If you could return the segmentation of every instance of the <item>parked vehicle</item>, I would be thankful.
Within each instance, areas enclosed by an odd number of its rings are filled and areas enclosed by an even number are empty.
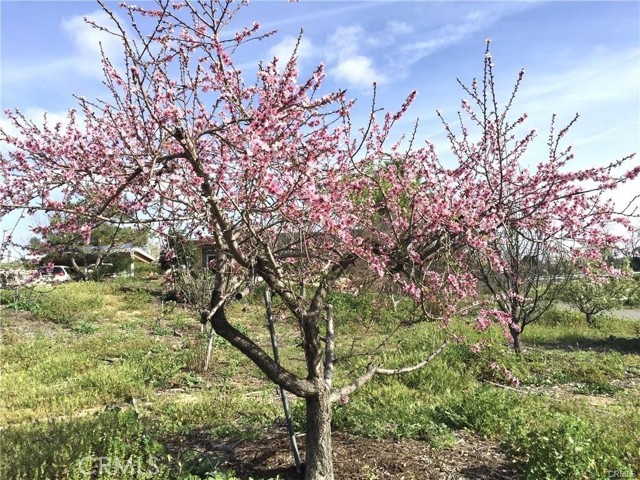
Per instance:
[[[43,280],[50,282],[56,282],[54,283],[71,281],[72,278],[69,272],[69,267],[64,266],[54,265],[51,271],[45,272],[42,276]]]

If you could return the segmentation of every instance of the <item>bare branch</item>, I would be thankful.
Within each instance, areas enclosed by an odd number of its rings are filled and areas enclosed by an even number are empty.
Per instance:
[[[299,397],[310,397],[318,394],[317,386],[308,380],[300,378],[281,366],[254,342],[235,328],[228,322],[223,308],[218,308],[212,318],[212,325],[217,333],[254,362],[254,363],[268,378],[281,387]],[[212,304],[217,304],[219,295],[214,292],[212,300]]]
[[[446,341],[428,357],[420,362],[412,366],[396,369],[387,369],[376,367],[371,364],[368,365],[366,373],[349,384],[339,390],[332,392],[331,397],[331,401],[334,402],[346,397],[360,388],[371,380],[376,374],[385,375],[399,375],[409,373],[420,369],[424,367],[443,351],[448,344],[448,341]]]
[[[444,348],[448,345],[448,341],[446,341],[428,357],[422,361],[412,366],[396,369],[389,369],[377,368],[375,373],[383,375],[399,375],[412,372],[424,367],[438,355],[441,353]]]
[[[359,389],[371,380],[374,376],[376,372],[376,368],[371,364],[369,364],[366,373],[349,384],[339,390],[331,392],[331,401],[334,402],[346,397]]]

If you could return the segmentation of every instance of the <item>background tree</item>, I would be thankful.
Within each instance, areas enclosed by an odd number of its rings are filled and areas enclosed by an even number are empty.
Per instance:
[[[125,65],[118,67],[108,58],[102,59],[109,98],[93,101],[78,96],[79,112],[70,110],[66,125],[38,125],[18,111],[6,113],[18,136],[0,128],[0,139],[12,148],[0,164],[0,214],[17,209],[65,211],[65,229],[86,233],[95,225],[112,220],[111,211],[130,224],[151,226],[165,235],[176,225],[212,241],[216,249],[214,285],[205,318],[219,335],[253,361],[270,380],[306,401],[306,479],[333,479],[331,439],[331,403],[346,397],[377,375],[393,375],[413,371],[425,365],[444,345],[431,353],[425,340],[425,359],[410,366],[384,366],[379,354],[386,341],[369,354],[370,361],[360,376],[349,383],[333,385],[335,350],[340,341],[326,297],[359,261],[380,278],[395,285],[414,303],[422,318],[448,323],[455,315],[466,312],[477,285],[466,252],[475,248],[499,271],[507,266],[496,240],[503,225],[515,231],[544,230],[564,220],[563,209],[573,212],[563,230],[582,241],[571,255],[588,256],[611,239],[600,227],[614,220],[612,210],[597,194],[638,176],[640,167],[614,175],[625,161],[576,173],[562,173],[568,157],[550,148],[550,157],[529,171],[518,160],[535,134],[516,140],[513,131],[524,119],[509,124],[505,113],[497,110],[490,59],[487,54],[482,94],[475,83],[469,91],[483,110],[479,118],[465,101],[462,106],[481,131],[477,142],[465,128],[459,138],[450,132],[456,164],[449,168],[440,162],[432,144],[418,148],[415,133],[390,144],[391,127],[404,115],[415,94],[411,94],[398,112],[381,114],[374,102],[368,123],[361,129],[352,128],[350,113],[353,104],[344,92],[322,93],[323,66],[299,80],[295,53],[284,66],[276,59],[258,65],[254,81],[250,83],[232,61],[237,52],[261,37],[258,25],[233,31],[231,19],[243,5],[225,1],[176,3],[161,0],[151,9],[124,5],[124,22],[100,2],[113,24],[99,27],[122,40]],[[253,340],[257,332],[241,333],[227,316],[227,306],[239,290],[255,287],[255,277],[266,283],[299,326],[305,370],[300,374],[275,360]],[[510,316],[484,309],[477,319],[479,329],[488,327],[493,316],[509,331]],[[88,199],[81,208],[65,208],[74,199]],[[399,319],[393,334],[402,336],[407,324]],[[585,191],[582,181],[593,181],[593,188]],[[564,132],[550,134],[553,144]],[[514,148],[503,148],[505,138]]]
[[[83,279],[87,276],[88,268],[92,268],[96,278],[100,278],[97,272],[108,273],[117,273],[129,267],[130,261],[127,255],[118,257],[113,254],[114,249],[125,247],[145,247],[149,239],[149,229],[139,229],[124,225],[115,219],[95,225],[88,231],[77,232],[66,228],[65,212],[58,212],[51,215],[48,224],[36,227],[32,230],[39,235],[29,240],[30,252],[45,255],[40,261],[41,264],[54,262],[72,267],[75,274]],[[107,270],[102,267],[107,260],[111,264]]]
[[[177,267],[193,269],[201,266],[200,252],[194,241],[188,233],[183,233],[173,228],[164,238],[164,244],[161,249],[159,259],[159,269],[164,272]]]
[[[596,315],[611,310],[622,308],[625,302],[634,292],[638,287],[634,281],[626,275],[618,276],[608,275],[604,278],[589,276],[573,280],[566,288],[562,295],[565,301],[585,315],[585,319],[588,325],[592,327],[596,325]]]
[[[211,293],[215,287],[215,270],[208,265],[202,265],[202,253],[196,242],[189,233],[179,231],[176,227],[172,227],[171,231],[166,235],[164,244],[159,257],[159,268],[165,275],[166,299],[178,302],[184,306],[193,313],[200,316],[203,331],[209,322],[207,310],[211,301]],[[204,371],[208,370],[216,331],[209,325],[207,340],[207,347],[204,362]]]
[[[522,69],[507,102],[501,107],[494,87],[492,58],[488,42],[485,54],[484,76],[481,89],[475,79],[470,86],[458,81],[471,100],[462,102],[462,108],[468,118],[465,122],[461,118],[458,133],[441,116],[453,151],[460,162],[459,170],[483,184],[481,188],[472,183],[478,191],[484,190],[493,222],[487,225],[492,234],[479,236],[467,252],[469,269],[489,294],[504,320],[515,351],[519,353],[522,349],[521,335],[526,326],[538,320],[559,297],[564,287],[570,282],[578,264],[587,259],[600,259],[601,267],[607,269],[598,251],[620,244],[622,237],[607,233],[607,226],[611,224],[615,209],[611,202],[606,200],[606,191],[637,175],[638,167],[618,178],[605,179],[604,170],[592,169],[575,172],[567,171],[566,166],[573,159],[572,146],[563,149],[561,142],[578,118],[577,114],[565,127],[557,131],[555,113],[552,117],[550,132],[547,143],[548,152],[546,160],[526,157],[527,149],[537,136],[534,129],[521,138],[516,135],[517,128],[526,121],[527,114],[511,121],[510,111],[524,75]],[[616,217],[616,221],[626,230],[630,226],[628,218]],[[618,167],[630,159],[633,155],[611,164],[611,168]],[[621,210],[631,215],[635,212],[631,203]],[[596,179],[596,186],[584,187],[586,179]],[[479,138],[475,143],[470,140],[474,131]]]
[[[622,246],[622,253],[629,263],[629,267],[635,272],[640,272],[640,225],[635,225],[632,231],[630,231],[628,236]]]
[[[492,241],[494,250],[500,253],[501,268],[497,268],[482,253],[472,252],[471,259],[473,271],[484,288],[488,291],[499,310],[508,316],[509,332],[514,350],[519,354],[522,350],[521,335],[526,326],[538,320],[561,296],[566,286],[570,283],[576,269],[569,253],[568,246],[563,244],[562,237],[532,229],[513,229],[506,226],[499,228],[498,233]]]

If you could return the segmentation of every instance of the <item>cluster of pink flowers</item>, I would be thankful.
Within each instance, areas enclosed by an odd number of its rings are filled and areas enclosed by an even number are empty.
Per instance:
[[[406,114],[417,94],[413,91],[397,111],[386,113],[380,121],[373,112],[368,126],[357,132],[348,116],[353,103],[341,92],[323,94],[323,65],[302,80],[294,57],[281,66],[276,59],[259,67],[255,80],[248,83],[234,64],[234,51],[261,35],[259,24],[225,36],[214,29],[226,24],[228,17],[199,22],[187,30],[177,19],[185,8],[195,15],[207,5],[174,3],[162,12],[129,5],[125,7],[133,20],[137,14],[157,17],[157,46],[140,55],[141,44],[130,43],[125,70],[104,59],[105,83],[112,96],[108,101],[90,101],[79,96],[79,110],[70,110],[65,125],[39,126],[18,111],[6,111],[6,119],[20,133],[16,136],[0,128],[0,140],[11,148],[0,164],[0,215],[21,207],[33,211],[66,211],[64,228],[78,232],[89,242],[92,222],[109,221],[112,215],[165,232],[178,223],[222,243],[228,254],[230,273],[250,269],[260,260],[284,280],[312,282],[351,257],[363,260],[374,273],[400,285],[417,303],[438,305],[441,319],[446,322],[465,307],[463,302],[478,291],[464,252],[471,250],[484,254],[497,272],[509,268],[502,251],[496,247],[496,232],[502,228],[529,229],[550,237],[573,239],[580,245],[574,256],[591,258],[614,237],[606,233],[606,225],[619,221],[598,194],[639,176],[640,166],[614,175],[614,169],[628,164],[629,157],[611,165],[575,172],[564,171],[573,153],[557,145],[568,129],[551,132],[549,157],[530,171],[520,164],[521,157],[536,136],[536,131],[515,134],[528,117],[521,115],[512,123],[500,112],[476,110],[484,105],[477,81],[473,83],[461,108],[480,132],[463,124],[458,132],[443,119],[457,164],[449,168],[441,163],[433,145],[418,148],[403,140],[387,146],[394,125]],[[508,330],[509,322],[503,313],[482,311],[476,324],[481,331],[495,320]],[[491,68],[491,53],[487,47],[485,68]],[[595,185],[592,195],[585,192],[587,181]],[[525,73],[520,71],[514,94]]]

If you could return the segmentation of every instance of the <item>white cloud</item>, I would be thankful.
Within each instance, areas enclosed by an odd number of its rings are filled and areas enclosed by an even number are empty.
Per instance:
[[[395,44],[396,44],[398,37],[406,36],[412,34],[414,31],[414,27],[407,22],[395,20],[392,20],[387,22],[383,30],[369,35],[366,40],[367,45],[376,48],[388,48]]]
[[[79,73],[102,78],[101,53],[101,48],[107,56],[113,61],[121,55],[122,49],[121,42],[117,37],[106,32],[95,28],[91,25],[85,22],[85,16],[79,16],[75,16],[68,19],[63,20],[61,27],[64,32],[70,37],[76,48],[73,56],[75,68]],[[96,11],[86,16],[89,19],[99,25],[109,25],[111,20],[105,12],[101,11]]]
[[[600,165],[640,149],[640,140],[638,126],[640,115],[640,92],[638,88],[640,72],[640,49],[634,48],[629,50],[615,51],[599,50],[586,57],[561,58],[555,59],[565,70],[554,69],[552,64],[530,68],[531,74],[526,76],[519,92],[514,111],[529,113],[529,118],[526,123],[529,128],[537,128],[543,137],[547,134],[553,111],[557,114],[556,130],[562,128],[579,112],[580,117],[567,136],[564,145],[574,144],[577,163],[584,166]],[[541,141],[539,156],[543,154]],[[548,73],[538,73],[547,69]]]
[[[362,27],[357,25],[346,27],[338,27],[334,33],[328,39],[325,56],[329,62],[334,64],[328,72],[337,80],[346,82],[350,87],[365,88],[371,88],[373,82],[383,83],[387,80],[385,75],[380,72],[375,68],[373,60],[360,52],[362,43],[365,38],[365,33]]]
[[[337,58],[346,57],[356,54],[360,48],[360,44],[364,35],[364,29],[359,25],[353,25],[348,27],[338,27],[332,35],[328,38],[326,55],[329,60],[333,60]]]
[[[486,27],[488,24],[493,23],[497,20],[493,13],[486,11],[482,12],[478,11],[474,11],[467,14],[461,23],[455,24],[447,24],[437,29],[425,39],[407,45],[402,49],[406,56],[409,64],[414,63],[419,60],[434,53],[442,48],[459,42],[474,33]]]
[[[509,16],[530,9],[536,5],[536,1],[528,1],[524,2],[482,2],[482,11],[471,2],[467,4],[474,10],[458,15],[459,21],[445,23],[423,31],[426,33],[411,43],[407,43],[401,50],[395,68],[400,71],[446,47],[460,43],[474,34],[495,25]]]
[[[335,67],[331,69],[331,73],[338,79],[349,83],[352,85],[365,87],[370,86],[375,82],[383,82],[386,78],[376,71],[370,58],[360,55],[354,55],[342,59]]]
[[[455,21],[442,21],[428,28],[418,29],[407,20],[389,19],[381,30],[365,30],[361,25],[339,26],[327,40],[325,56],[332,67],[329,71],[339,79],[357,87],[369,87],[374,80],[380,83],[388,83],[391,79],[406,76],[411,66],[422,59],[444,48],[462,41],[477,32],[483,30],[499,21],[506,16],[530,7],[529,5],[495,4],[488,6],[484,4],[482,10],[471,5],[471,10],[457,16]]]
[[[298,38],[293,36],[286,36],[277,44],[270,48],[269,52],[269,56],[278,58],[282,67],[290,58],[298,42]],[[300,63],[312,57],[314,49],[311,41],[307,37],[302,37],[298,46],[297,54],[298,62]]]
[[[14,136],[19,133],[12,123],[3,115],[0,119],[0,127],[7,135]],[[0,152],[5,153],[8,151],[7,145],[3,142],[0,146]]]
[[[59,81],[78,76],[89,77],[99,79],[103,78],[100,50],[100,44],[105,53],[117,67],[122,63],[122,50],[120,42],[117,37],[94,28],[84,21],[84,16],[74,16],[62,21],[60,28],[71,40],[73,48],[67,55],[52,59],[46,62],[25,64],[3,71],[3,82],[10,84],[25,84],[31,82],[41,82],[43,78],[55,79]],[[103,11],[98,11],[85,16],[100,25],[110,25],[110,19]]]
[[[414,29],[413,26],[403,21],[392,20],[387,22],[386,27],[386,31],[393,35],[403,35],[413,33]]]
[[[547,96],[557,97],[562,103],[577,105],[582,107],[612,102],[630,102],[629,108],[638,107],[640,72],[640,49],[634,48],[627,50],[617,51],[599,50],[588,57],[579,61],[575,59],[568,59],[564,60],[566,67],[562,72],[543,75],[532,75],[532,79],[527,80],[527,84],[532,83],[522,94],[522,98],[535,104],[540,97]]]

